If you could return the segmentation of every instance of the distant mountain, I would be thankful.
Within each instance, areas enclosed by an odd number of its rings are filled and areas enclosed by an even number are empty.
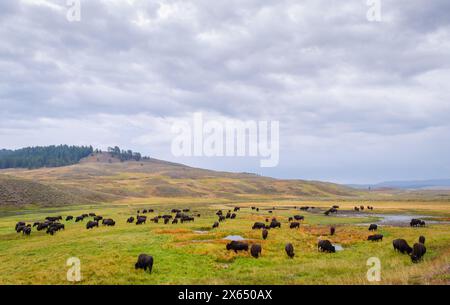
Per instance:
[[[431,180],[424,180],[402,181],[391,181],[383,182],[376,184],[350,184],[347,186],[359,189],[391,189],[414,190],[446,190],[450,189],[450,179],[435,179]]]

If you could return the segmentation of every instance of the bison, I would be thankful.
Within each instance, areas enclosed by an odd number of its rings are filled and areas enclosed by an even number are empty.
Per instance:
[[[252,228],[253,230],[256,229],[263,229],[267,226],[263,223],[259,222],[255,222]]]
[[[298,222],[293,222],[290,224],[290,228],[292,229],[296,228],[300,228],[300,223]]]
[[[266,240],[268,236],[268,230],[267,229],[263,229],[262,232],[262,236],[264,240]]]
[[[108,226],[115,226],[115,221],[112,219],[103,219],[102,224]]]
[[[219,222],[214,222],[213,227],[212,225],[213,230],[214,228],[218,228],[219,226]]]
[[[374,234],[376,235],[372,235],[368,236],[368,239],[366,240],[371,241],[382,241],[383,237],[383,235],[379,234]]]
[[[98,222],[99,221],[103,219],[103,217],[101,216],[94,216],[93,220]]]
[[[318,250],[322,252],[336,253],[335,252],[335,248],[331,243],[329,240],[320,240],[318,243]]]
[[[372,231],[376,231],[378,228],[379,227],[375,224],[370,224],[369,229],[367,230]]]
[[[275,220],[273,220],[270,224],[270,228],[281,228],[281,223]]]
[[[145,224],[147,219],[147,217],[145,216],[138,216],[137,218],[136,225],[138,225]]]
[[[332,237],[335,233],[335,229],[336,230],[334,226],[330,227],[330,234]]]
[[[411,259],[413,263],[417,263],[422,260],[422,258],[426,252],[426,248],[425,248],[424,244],[420,243],[415,243],[412,250]]]
[[[244,242],[238,241],[232,241],[226,245],[226,249],[235,251],[236,254],[237,252],[238,251],[248,251],[248,244]]]
[[[135,219],[134,217],[130,217],[127,219],[127,223],[133,223]]]
[[[285,248],[286,254],[287,254],[289,258],[293,258],[295,256],[294,249],[293,245],[291,243],[287,243],[289,244],[286,244]]]
[[[251,247],[250,251],[251,255],[255,258],[257,258],[261,255],[262,249],[261,245],[257,244],[253,244]]]
[[[65,220],[68,221],[73,220],[74,217],[72,216],[67,216]]]
[[[294,219],[298,221],[304,220],[304,216],[300,215],[296,215],[295,214]]]
[[[75,222],[83,221],[84,219],[84,217],[82,216],[77,216],[75,220]]]
[[[91,229],[95,227],[98,227],[98,221],[89,221],[86,225],[86,229]]]
[[[412,250],[413,250],[404,239],[397,239],[393,241],[393,244],[394,250],[401,252],[403,254],[411,254]]]
[[[419,243],[424,244],[425,244],[425,237],[424,236],[420,236],[419,239]]]
[[[152,271],[153,263],[154,261],[152,256],[145,254],[140,254],[138,258],[138,260],[135,265],[135,269],[144,269],[144,271],[147,271],[147,268],[150,274]]]

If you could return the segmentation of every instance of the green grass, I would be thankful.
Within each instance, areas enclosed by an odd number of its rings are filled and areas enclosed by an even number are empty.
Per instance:
[[[255,212],[248,208],[252,203],[241,203],[242,209],[235,220],[228,220],[215,229],[201,235],[192,231],[208,229],[217,218],[214,213],[218,207],[231,208],[226,202],[195,202],[184,200],[158,203],[153,200],[94,206],[78,206],[48,209],[38,209],[34,207],[19,211],[7,210],[0,214],[0,284],[70,284],[66,279],[67,268],[65,260],[74,256],[81,260],[82,284],[370,284],[366,279],[367,259],[374,256],[380,258],[382,265],[382,284],[411,284],[448,283],[450,260],[450,225],[430,225],[425,228],[393,227],[383,227],[380,231],[386,238],[380,243],[367,242],[368,231],[366,226],[357,226],[357,222],[369,222],[376,219],[328,217],[322,215],[288,210],[275,210],[272,216],[265,211]],[[32,222],[51,215],[76,215],[93,212],[116,220],[116,227],[101,227],[89,231],[85,229],[86,221],[82,223],[66,222],[66,230],[52,236],[33,230],[31,237],[15,233],[14,224],[20,220]],[[154,209],[159,214],[167,213],[174,207],[188,207],[203,215],[193,223],[173,225],[156,224],[149,222],[145,225],[126,224],[126,219],[145,207]],[[409,257],[394,252],[391,243],[394,238],[405,238],[411,245],[417,241],[419,235],[427,236],[427,253],[423,262],[413,265]],[[222,239],[228,235],[240,235],[249,239],[251,243],[261,243],[263,250],[261,259],[254,259],[247,253],[236,254],[225,250],[226,241]],[[266,241],[262,240],[260,230],[251,230],[252,223],[276,216],[282,223],[282,228],[271,230]],[[154,256],[155,262],[152,274],[133,269],[137,256],[143,252]],[[344,246],[344,251],[333,254],[318,253],[316,248],[317,240],[322,237]],[[382,203],[376,213],[413,210],[414,204]],[[295,214],[303,214],[306,218],[300,230],[290,230],[286,218]],[[440,205],[433,210],[428,204],[427,211],[448,217],[450,206]],[[288,259],[283,248],[288,241],[294,244],[296,255],[295,259]],[[263,202],[257,206],[268,207],[293,204],[292,202]],[[337,225],[337,236],[328,237],[329,225]],[[330,202],[314,202],[315,206],[329,206]],[[349,208],[358,203],[348,203]],[[422,207],[421,202],[414,205]]]

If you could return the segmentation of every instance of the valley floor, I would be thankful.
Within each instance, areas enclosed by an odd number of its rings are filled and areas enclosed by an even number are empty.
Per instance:
[[[82,284],[421,284],[450,284],[450,223],[430,224],[423,228],[383,225],[377,233],[385,235],[382,242],[366,242],[369,232],[367,223],[379,221],[374,214],[393,213],[427,215],[432,215],[443,221],[450,221],[450,202],[374,202],[370,203],[352,202],[337,203],[327,202],[298,202],[294,201],[229,203],[225,202],[205,202],[197,203],[187,200],[159,203],[155,200],[131,200],[118,204],[41,209],[33,208],[19,211],[7,210],[0,211],[0,284],[71,284],[66,278],[69,267],[65,265],[68,258],[77,257],[81,263]],[[17,221],[42,221],[46,216],[63,215],[77,215],[92,212],[116,220],[116,227],[103,227],[86,230],[86,221],[77,223],[62,221],[67,228],[53,236],[33,230],[30,237],[15,233],[14,228]],[[149,221],[145,225],[126,224],[126,218],[145,208],[155,209],[155,213],[147,214],[148,218],[169,213],[172,208],[191,208],[190,214],[202,214],[191,223],[164,225],[161,221],[157,224]],[[412,247],[420,235],[426,236],[427,252],[422,262],[414,265],[408,256],[397,253],[392,249],[392,240],[404,237]],[[247,253],[234,253],[225,249],[228,235],[238,235],[262,246],[262,256],[256,260]],[[375,209],[364,217],[323,216],[324,209],[338,203],[340,210],[350,212],[355,205],[372,205]],[[262,240],[261,231],[251,229],[254,222],[262,222],[275,216],[282,224],[281,229],[271,229],[267,240]],[[381,262],[381,282],[374,283],[367,280],[367,259],[377,257]],[[155,257],[152,275],[133,268],[140,253],[146,253]],[[241,207],[236,219],[228,219],[215,230],[210,228],[217,219],[215,213],[219,208],[225,212],[235,206]],[[331,254],[317,252],[318,239],[327,239],[342,246],[344,250]],[[289,229],[288,216],[302,214],[306,218],[299,229]],[[293,244],[296,255],[293,260],[287,257],[283,247],[289,242]],[[323,212],[307,212],[295,210],[293,206],[317,206]],[[336,225],[336,235],[329,236],[330,225]],[[251,210],[251,206],[258,206],[261,211]]]

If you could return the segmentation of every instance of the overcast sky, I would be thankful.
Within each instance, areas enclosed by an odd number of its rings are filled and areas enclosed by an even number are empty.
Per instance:
[[[366,17],[369,8],[364,0],[291,0],[208,0],[186,1],[81,0],[81,21],[68,22],[66,0],[0,0],[0,148],[55,144],[86,144],[101,148],[116,145],[138,151],[153,157],[212,169],[258,173],[275,177],[311,179],[348,183],[369,183],[387,180],[409,180],[450,177],[450,0],[381,0],[381,22],[369,22]],[[276,168],[259,168],[259,158],[177,158],[171,154],[172,123],[181,119],[189,120],[195,112],[202,112],[207,119],[271,120],[280,122],[280,162]]]

